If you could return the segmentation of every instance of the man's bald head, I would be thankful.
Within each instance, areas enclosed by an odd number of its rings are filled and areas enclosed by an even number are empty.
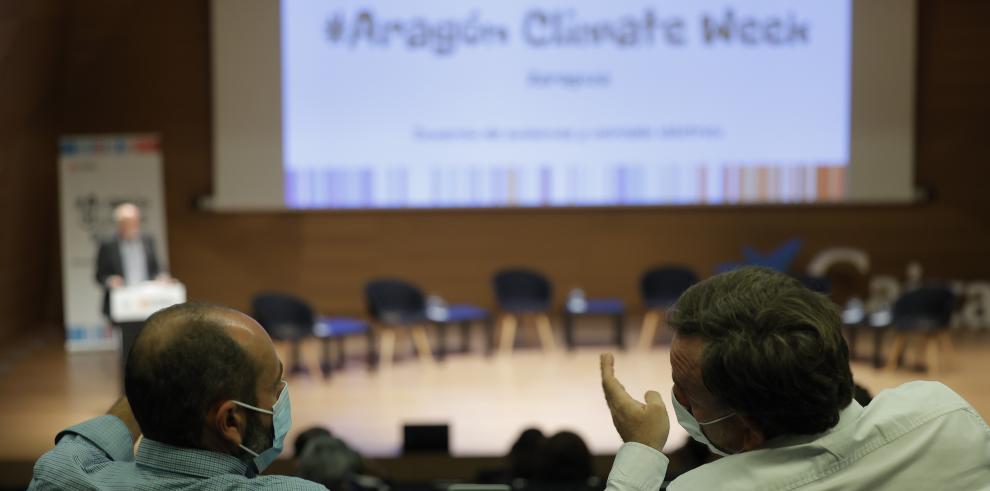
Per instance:
[[[116,227],[118,235],[127,240],[133,239],[140,235],[141,213],[139,207],[132,203],[124,203],[115,207],[113,211],[113,217]]]
[[[178,446],[202,448],[202,434],[207,414],[212,407],[227,400],[237,400],[249,404],[256,403],[256,384],[260,374],[267,371],[268,358],[275,355],[271,343],[266,333],[250,317],[231,309],[215,305],[186,303],[170,307],[157,312],[147,320],[129,355],[125,372],[125,392],[142,431],[148,438]]]
[[[205,303],[185,303],[176,305],[158,311],[147,320],[142,330],[142,335],[135,341],[134,350],[143,345],[141,349],[160,350],[167,346],[177,337],[189,335],[191,330],[199,328],[206,324],[217,328],[246,350],[252,350],[259,341],[266,345],[267,335],[261,327],[250,317],[236,310],[223,306]]]

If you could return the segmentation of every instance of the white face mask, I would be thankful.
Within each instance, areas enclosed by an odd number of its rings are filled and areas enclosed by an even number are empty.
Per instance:
[[[258,473],[263,472],[279,455],[283,450],[285,438],[291,426],[291,403],[288,392],[287,382],[283,381],[284,386],[271,411],[259,408],[237,401],[232,401],[238,405],[259,412],[273,416],[273,440],[272,447],[263,450],[260,454],[242,445],[239,447],[254,457],[254,461]]]
[[[707,438],[702,429],[702,427],[720,422],[736,415],[735,411],[724,416],[705,422],[699,422],[694,417],[678,400],[672,391],[671,396],[671,400],[675,410],[675,414],[679,423],[688,433],[694,440],[707,445],[711,452],[724,457],[730,454],[718,448]]]

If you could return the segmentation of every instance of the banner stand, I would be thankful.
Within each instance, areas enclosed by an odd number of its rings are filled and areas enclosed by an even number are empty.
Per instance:
[[[101,312],[103,289],[95,280],[95,262],[100,241],[110,238],[114,234],[113,209],[124,201],[134,203],[142,210],[142,231],[154,238],[162,269],[167,271],[168,256],[165,220],[161,154],[159,137],[153,134],[134,135],[83,135],[65,136],[59,139],[59,175],[64,322],[66,331],[65,349],[70,352],[118,349],[120,341]]]

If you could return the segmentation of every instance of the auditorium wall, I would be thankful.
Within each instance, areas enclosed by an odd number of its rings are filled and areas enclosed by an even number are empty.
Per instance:
[[[56,154],[55,139],[58,131],[61,63],[60,59],[63,22],[62,10],[55,0],[13,0],[0,3],[0,228],[0,342],[25,330],[51,328],[59,321],[59,262],[58,257]]]
[[[688,208],[359,212],[281,212],[215,213],[196,210],[196,198],[210,193],[212,187],[208,2],[199,0],[89,1],[60,2],[66,19],[62,60],[60,131],[70,133],[159,131],[163,139],[171,270],[188,285],[191,297],[246,308],[252,293],[266,288],[297,292],[328,313],[361,313],[361,284],[372,276],[391,275],[408,278],[452,301],[468,301],[490,306],[489,276],[500,265],[530,265],[547,271],[558,285],[558,300],[570,287],[581,286],[591,295],[615,295],[635,303],[635,280],[643,268],[656,263],[681,262],[707,273],[719,262],[740,259],[744,244],[768,251],[790,237],[801,237],[806,243],[797,261],[800,265],[821,248],[843,245],[863,248],[871,254],[873,272],[902,274],[907,261],[920,260],[929,277],[990,278],[990,195],[985,189],[990,182],[990,146],[985,119],[990,112],[990,50],[986,49],[983,20],[990,16],[990,2],[949,0],[921,1],[917,112],[917,183],[932,194],[930,200],[912,205],[786,207]],[[56,256],[33,256],[39,270],[51,270]],[[47,171],[37,178],[52,179],[54,174]],[[15,220],[27,220],[5,210]]]

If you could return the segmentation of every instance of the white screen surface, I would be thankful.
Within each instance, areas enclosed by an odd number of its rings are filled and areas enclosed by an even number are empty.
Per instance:
[[[847,200],[905,200],[911,196],[911,90],[890,105],[909,108],[897,122],[879,117],[855,96],[861,89],[904,74],[901,86],[913,87],[913,45],[905,42],[906,67],[871,76],[858,69],[864,58],[855,47],[866,36],[880,36],[892,47],[913,36],[913,23],[879,33],[863,27],[865,9],[846,0],[607,2],[569,2],[565,6],[527,1],[484,2],[470,5],[449,1],[418,2],[285,0],[279,5],[251,0],[276,18],[275,35],[257,35],[260,28],[271,29],[271,21],[255,20],[251,42],[274,37],[278,54],[269,66],[254,56],[254,77],[228,77],[240,83],[224,83],[224,74],[215,74],[215,100],[243,99],[249,109],[276,99],[274,116],[229,118],[242,128],[261,118],[252,134],[277,133],[263,146],[258,138],[227,138],[228,145],[240,140],[240,163],[223,158],[224,114],[215,114],[218,203],[219,207],[389,208],[829,202]],[[239,97],[251,80],[271,80],[273,67],[277,86]],[[870,196],[870,168],[883,174],[887,189]],[[214,1],[215,59],[219,20],[227,0]],[[225,169],[239,169],[236,188],[222,186]],[[268,176],[263,191],[247,192],[254,174]],[[856,160],[872,151],[885,162]],[[893,158],[884,146],[902,149]],[[266,172],[243,172],[257,165]]]

